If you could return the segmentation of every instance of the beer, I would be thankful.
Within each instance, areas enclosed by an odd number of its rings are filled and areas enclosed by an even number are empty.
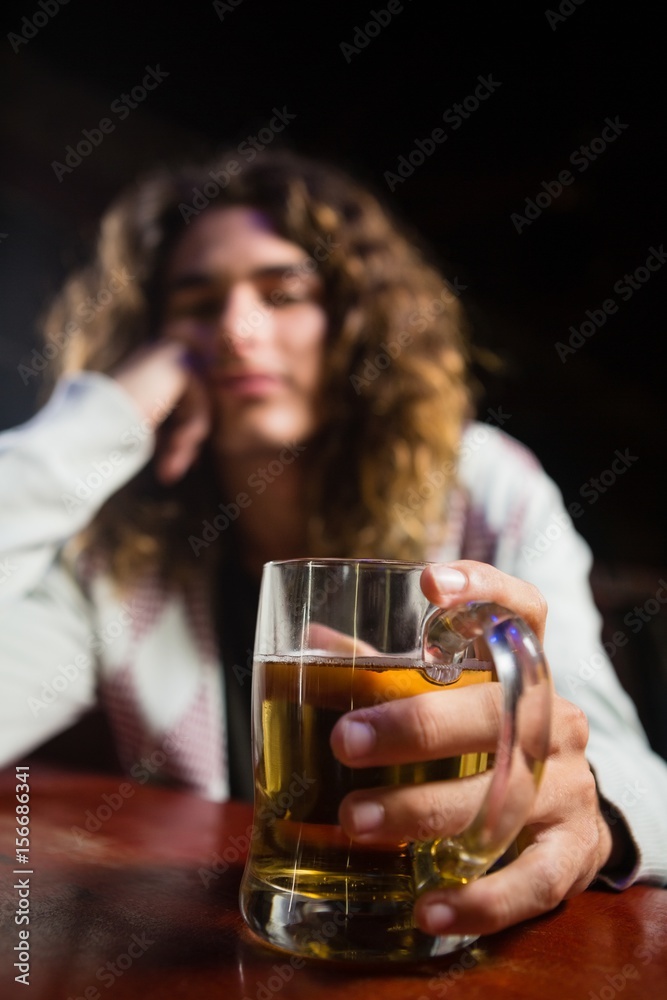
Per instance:
[[[271,924],[270,940],[321,957],[351,956],[357,946],[363,957],[399,957],[431,954],[432,940],[414,928],[411,917],[415,898],[415,868],[420,850],[430,851],[429,844],[359,845],[344,834],[338,822],[339,803],[350,791],[386,786],[420,784],[473,775],[487,769],[490,754],[477,753],[426,762],[360,769],[346,767],[333,756],[329,740],[334,724],[347,711],[428,692],[445,691],[492,680],[492,671],[485,666],[464,668],[459,678],[448,686],[433,681],[426,672],[427,665],[385,656],[343,659],[310,657],[259,658],[254,666],[253,718],[255,753],[255,826],[251,853],[240,896],[247,922],[262,935]],[[322,928],[330,926],[332,933],[326,936]]]
[[[483,875],[502,855],[528,817],[534,801],[539,767],[547,752],[550,694],[548,671],[537,638],[513,612],[496,604],[471,602],[445,611],[430,604],[421,586],[427,564],[378,559],[305,559],[270,562],[263,567],[255,644],[255,665],[252,696],[255,812],[250,848],[240,892],[241,911],[248,925],[265,941],[298,955],[351,960],[423,959],[467,946],[476,936],[456,934],[426,935],[414,927],[413,914],[417,896],[443,884],[460,884]],[[478,752],[442,759],[366,768],[348,768],[335,759],[330,744],[331,731],[341,717],[355,708],[371,713],[392,700],[402,709],[411,697],[425,693],[457,703],[453,689],[489,681],[502,697],[499,739],[491,756],[489,744],[464,746]],[[428,786],[436,785],[443,793],[442,816],[424,815],[423,825],[398,831],[403,841],[358,844],[345,835],[337,819],[341,802],[350,792],[363,797],[381,787],[395,788],[424,785],[424,801],[429,802]],[[479,807],[466,803],[466,816],[459,819],[457,810],[473,783]],[[472,655],[491,658],[489,666],[464,658]]]

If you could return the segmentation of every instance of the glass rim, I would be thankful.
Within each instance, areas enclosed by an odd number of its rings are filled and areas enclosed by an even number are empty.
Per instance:
[[[423,570],[434,563],[426,561],[416,561],[370,557],[351,558],[345,557],[301,557],[293,559],[277,560],[272,560],[265,563],[264,568],[272,567],[308,565],[325,567],[330,566],[359,566],[372,568],[409,569],[419,569]]]

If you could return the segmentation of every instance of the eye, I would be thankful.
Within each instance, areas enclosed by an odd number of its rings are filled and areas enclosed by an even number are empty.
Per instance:
[[[258,287],[258,293],[266,304],[277,309],[281,309],[303,303],[316,302],[320,300],[321,293],[319,285],[310,280],[306,280],[296,275],[288,275],[278,281],[262,282]]]
[[[183,318],[212,319],[218,315],[222,307],[222,303],[217,299],[211,299],[207,298],[173,303],[168,311],[171,318],[179,319]]]
[[[203,301],[195,304],[194,303],[190,313],[198,318],[212,318],[218,315],[221,310],[222,306],[219,301]]]
[[[300,303],[313,301],[313,296],[307,293],[289,293],[282,289],[277,289],[263,297],[265,301],[276,308],[283,308],[290,305]]]

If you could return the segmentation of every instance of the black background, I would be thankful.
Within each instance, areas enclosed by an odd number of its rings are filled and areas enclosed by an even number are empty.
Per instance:
[[[642,265],[667,236],[661,210],[664,202],[662,32],[657,14],[634,4],[612,9],[600,0],[561,4],[561,19],[550,24],[542,4],[454,6],[409,2],[358,53],[341,50],[384,4],[263,3],[245,0],[219,13],[211,2],[102,4],[70,0],[24,44],[11,41],[42,8],[28,0],[11,8],[0,40],[5,154],[0,172],[0,426],[12,426],[35,412],[43,375],[23,382],[17,369],[37,343],[36,319],[69,268],[89,254],[97,218],[112,196],[139,170],[157,163],[235,145],[268,123],[276,106],[297,116],[281,136],[293,149],[333,160],[372,186],[398,216],[423,236],[449,276],[468,286],[463,294],[478,345],[492,349],[504,362],[504,372],[482,374],[481,420],[500,405],[508,417],[503,428],[533,448],[569,502],[580,501],[584,511],[576,523],[609,579],[634,579],[637,589],[654,595],[667,560],[664,526],[664,384],[661,349],[666,266],[624,302],[613,289],[615,282]],[[510,217],[568,167],[575,182],[519,234]],[[564,363],[554,348],[608,298],[614,298],[620,309]],[[117,127],[75,169],[58,180],[51,165],[107,116]],[[449,138],[392,192],[384,177],[438,126]],[[147,66],[158,66],[170,75],[123,121],[109,111],[112,101],[141,83]],[[606,119],[618,117],[628,127],[582,172],[568,161],[573,152],[600,135]],[[501,84],[456,131],[443,121],[443,112],[464,100],[489,75]],[[581,487],[610,468],[617,448],[637,459],[593,504],[580,496]]]

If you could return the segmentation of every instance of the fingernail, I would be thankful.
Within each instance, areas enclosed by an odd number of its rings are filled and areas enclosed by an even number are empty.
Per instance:
[[[367,755],[374,747],[376,740],[376,734],[374,728],[366,723],[353,720],[346,720],[342,722],[343,738],[343,743],[346,754],[350,757],[361,757]]]
[[[441,592],[445,593],[462,591],[467,586],[468,581],[465,575],[459,571],[450,567],[445,566],[433,567],[433,576],[438,587]]]
[[[456,922],[456,912],[454,908],[444,903],[439,902],[428,905],[424,909],[423,914],[422,927],[427,933],[438,934],[450,928]]]
[[[378,828],[384,822],[384,809],[382,805],[376,802],[364,801],[355,804],[352,809],[351,821],[352,833],[359,834],[370,832]]]

